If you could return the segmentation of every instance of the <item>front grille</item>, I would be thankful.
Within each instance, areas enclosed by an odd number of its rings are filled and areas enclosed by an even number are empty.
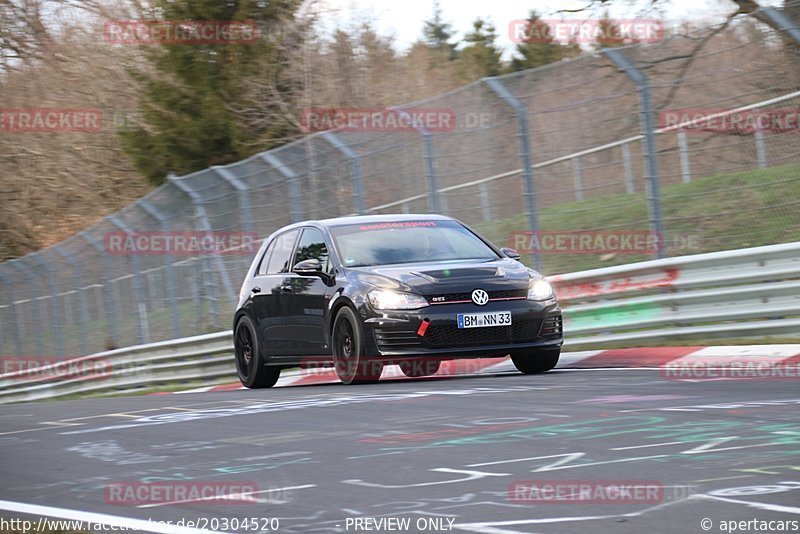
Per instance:
[[[480,346],[488,344],[507,344],[511,343],[533,341],[539,336],[539,331],[542,323],[541,319],[521,319],[508,326],[502,326],[481,328],[459,329],[456,324],[448,325],[431,325],[427,330],[425,337],[429,344],[437,347],[466,346]]]
[[[512,323],[512,335],[513,337],[512,342],[520,342],[536,340],[540,335],[540,331],[542,326],[542,319],[529,319],[527,320],[521,320]]]
[[[429,303],[436,304],[444,304],[452,302],[467,301],[471,301],[472,292],[464,292],[460,293],[453,293],[441,295],[431,295],[426,297]],[[506,290],[490,291],[488,292],[490,300],[506,299],[513,298],[523,298],[527,297],[528,289],[522,289],[518,290]]]

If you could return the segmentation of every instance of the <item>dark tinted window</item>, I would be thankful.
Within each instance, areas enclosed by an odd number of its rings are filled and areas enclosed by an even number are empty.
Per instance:
[[[344,266],[351,267],[436,261],[477,260],[493,260],[499,257],[490,247],[474,234],[456,221],[448,220],[425,221],[421,220],[346,225],[334,227],[330,230]]]
[[[266,273],[271,274],[289,272],[291,255],[299,230],[292,230],[277,237],[273,245],[269,247],[274,249],[270,258]]]
[[[265,275],[267,271],[267,267],[270,259],[271,254],[275,247],[275,241],[273,241],[266,250],[261,258],[257,273],[259,275]]]
[[[298,245],[294,262],[295,263],[308,259],[318,259],[322,265],[323,271],[328,272],[328,250],[323,236],[321,232],[314,228],[305,228],[303,232],[302,236]]]

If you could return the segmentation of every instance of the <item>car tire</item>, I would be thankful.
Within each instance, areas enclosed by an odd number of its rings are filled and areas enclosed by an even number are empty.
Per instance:
[[[433,359],[424,359],[422,360],[413,360],[400,362],[399,365],[400,369],[404,375],[411,378],[435,375],[440,370],[441,360]]]
[[[247,316],[243,316],[237,323],[234,332],[234,348],[237,374],[241,383],[248,388],[266,388],[274,386],[280,375],[281,367],[266,366],[261,352],[255,327],[251,319]]]
[[[560,349],[550,349],[546,350],[535,350],[522,352],[512,353],[511,358],[514,365],[522,374],[537,374],[546,372],[552,369],[557,365],[560,355]]]
[[[342,383],[347,384],[369,383],[378,381],[383,371],[383,363],[377,360],[369,358],[365,353],[365,337],[363,327],[355,312],[349,306],[345,306],[340,309],[335,318],[331,338],[334,367],[338,377]]]

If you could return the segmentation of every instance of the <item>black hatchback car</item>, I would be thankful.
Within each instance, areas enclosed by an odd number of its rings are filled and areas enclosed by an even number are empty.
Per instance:
[[[333,366],[340,380],[346,384],[378,380],[386,364],[398,364],[407,376],[435,375],[442,360],[510,355],[517,370],[527,374],[545,372],[556,366],[563,341],[561,312],[551,285],[537,272],[524,266],[513,249],[499,249],[456,219],[435,215],[385,215],[350,217],[298,223],[278,230],[263,242],[243,282],[233,322],[236,366],[240,382],[250,388],[274,386],[283,367]]]

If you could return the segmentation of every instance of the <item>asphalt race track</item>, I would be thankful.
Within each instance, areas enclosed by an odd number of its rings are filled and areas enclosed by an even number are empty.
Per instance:
[[[800,531],[800,389],[796,380],[665,380],[656,369],[556,370],[540,376],[524,376],[511,372],[480,376],[385,381],[369,386],[315,385],[272,389],[6,405],[0,407],[1,517],[35,519],[40,515],[91,520],[97,512],[111,525],[134,517],[166,532],[163,520],[186,527],[183,531],[216,530],[230,532],[525,532],[562,533],[727,532],[735,520],[738,532]],[[109,493],[109,484],[157,483],[167,485],[243,485],[250,490],[234,495],[240,501],[151,502],[135,504]],[[554,501],[553,488],[581,487],[583,498]]]

